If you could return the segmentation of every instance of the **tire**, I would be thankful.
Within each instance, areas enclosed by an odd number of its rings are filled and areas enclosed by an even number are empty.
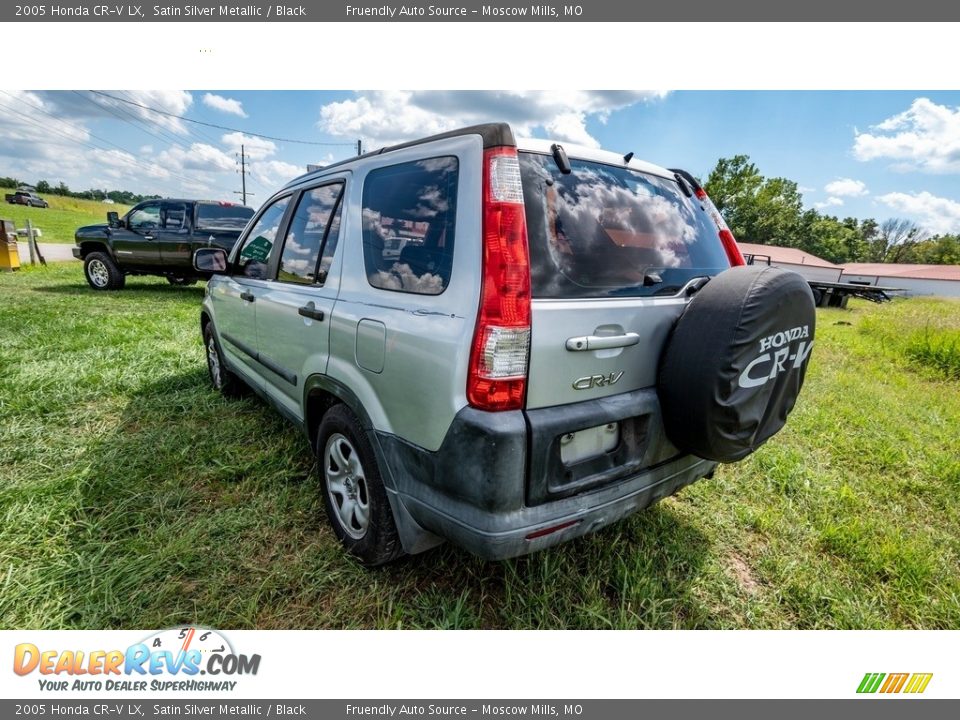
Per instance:
[[[815,306],[820,307],[823,302],[824,294],[823,290],[816,288],[812,288],[812,294]]]
[[[332,528],[345,549],[368,567],[378,566],[394,560],[402,554],[402,548],[375,455],[365,432],[353,412],[340,403],[327,411],[318,429],[316,444],[320,470],[320,483],[326,512]]]
[[[118,290],[124,288],[126,278],[124,274],[116,265],[109,255],[103,252],[91,252],[84,259],[84,273],[88,283],[93,290]]]
[[[660,360],[658,391],[665,429],[671,442],[681,451],[718,462],[734,462],[753,452],[783,427],[802,387],[814,339],[816,315],[810,286],[800,275],[774,267],[746,266],[731,268],[712,279],[693,297],[674,327]]]
[[[212,322],[208,322],[203,329],[204,348],[211,385],[224,396],[230,398],[240,397],[245,394],[246,387],[242,380],[229,370],[224,363],[223,354],[214,332]]]
[[[190,277],[170,276],[166,276],[167,281],[172,285],[177,286],[181,286],[185,287],[195,285],[198,279]]]

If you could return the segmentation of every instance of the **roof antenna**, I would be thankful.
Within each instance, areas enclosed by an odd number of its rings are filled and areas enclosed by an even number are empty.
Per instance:
[[[623,159],[625,164],[629,164],[633,157],[634,157],[634,153],[632,152],[628,152],[627,154],[623,156]]]
[[[562,174],[570,174],[572,170],[570,163],[564,148],[560,145],[555,143],[551,147],[552,156],[557,166]]]

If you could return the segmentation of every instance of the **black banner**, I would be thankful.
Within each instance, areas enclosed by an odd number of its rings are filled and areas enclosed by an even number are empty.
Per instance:
[[[721,3],[704,0],[689,0],[685,2],[629,3],[618,0],[573,0],[559,3],[479,2],[472,0],[403,3],[356,0],[292,0],[283,3],[262,1],[223,3],[206,0],[169,0],[159,3],[119,3],[114,0],[64,0],[60,2],[41,1],[0,5],[0,22],[188,22],[430,22],[614,22],[833,21],[949,21],[960,19],[960,5],[933,0],[919,0],[909,3],[851,1],[838,3],[828,0],[809,0],[803,3],[772,3],[767,0],[731,0]]]

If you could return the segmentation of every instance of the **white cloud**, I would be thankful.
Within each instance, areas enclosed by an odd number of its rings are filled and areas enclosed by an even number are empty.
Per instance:
[[[910,216],[932,233],[941,234],[960,232],[960,202],[946,198],[936,196],[926,191],[910,194],[898,192],[890,193],[877,197],[878,201],[898,212]]]
[[[267,160],[253,163],[250,169],[252,176],[266,188],[272,190],[277,189],[288,181],[305,173],[305,167],[278,160]]]
[[[843,197],[857,197],[869,194],[865,184],[861,181],[849,178],[839,178],[825,185],[824,189],[829,195]]]
[[[798,186],[798,191],[802,193],[809,193],[816,192],[816,188],[802,185]]]
[[[212,171],[231,171],[236,169],[236,162],[232,157],[221,150],[206,143],[193,143],[188,149],[178,146],[171,146],[157,156],[157,162],[163,167],[174,173],[181,173],[185,170]]]
[[[815,208],[822,209],[830,207],[838,207],[843,205],[844,203],[843,199],[835,196],[830,196],[824,201],[815,203]]]
[[[477,123],[501,121],[509,123],[519,135],[530,135],[542,128],[551,138],[596,147],[598,142],[587,132],[586,123],[590,118],[605,124],[611,113],[639,102],[655,100],[664,96],[664,92],[601,91],[373,91],[360,93],[355,98],[327,104],[320,109],[319,127],[330,134],[352,138],[361,137],[373,148],[425,136]]]
[[[209,107],[224,113],[246,118],[249,116],[243,109],[241,101],[206,92],[202,99],[203,104]]]
[[[221,140],[228,150],[240,155],[242,145],[247,159],[254,160],[264,159],[275,154],[277,150],[276,144],[272,141],[261,138],[246,135],[240,132],[234,132],[222,135]]]
[[[857,133],[853,148],[853,155],[859,160],[889,159],[895,161],[894,168],[900,170],[917,170],[929,173],[951,173],[960,172],[960,109],[937,104],[926,98],[917,98],[906,111],[887,119],[871,128],[872,132]]]

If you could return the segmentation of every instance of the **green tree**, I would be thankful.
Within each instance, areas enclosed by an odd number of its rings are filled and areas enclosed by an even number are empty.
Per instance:
[[[868,250],[868,262],[893,263],[905,263],[917,244],[927,240],[928,236],[927,232],[913,221],[901,218],[890,218],[879,225],[877,231],[869,243]]]
[[[765,244],[774,244],[797,247],[801,240],[799,232],[802,212],[802,197],[796,183],[785,178],[764,178],[746,155],[738,155],[731,158],[721,158],[709,175],[704,188],[724,217],[735,237],[742,241]]]
[[[36,189],[38,193],[51,193],[52,189],[49,183],[45,180],[39,180],[36,185]]]

